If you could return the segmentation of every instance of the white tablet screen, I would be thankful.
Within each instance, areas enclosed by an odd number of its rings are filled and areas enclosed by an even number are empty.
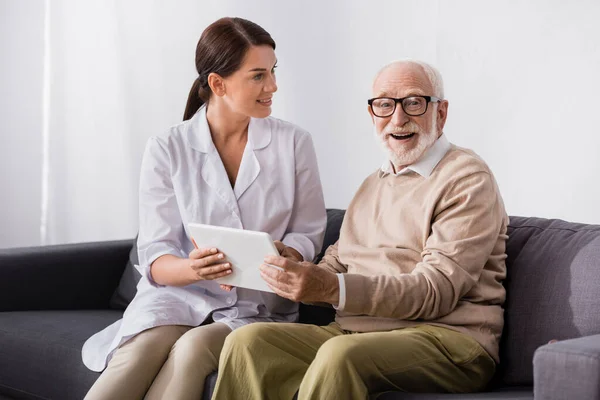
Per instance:
[[[216,248],[226,256],[225,261],[231,262],[232,268],[231,275],[217,279],[220,284],[224,284],[263,291],[272,292],[260,275],[259,266],[264,263],[264,257],[268,255],[275,255],[279,254],[269,233],[192,223],[188,223],[189,234],[194,240],[199,248]]]

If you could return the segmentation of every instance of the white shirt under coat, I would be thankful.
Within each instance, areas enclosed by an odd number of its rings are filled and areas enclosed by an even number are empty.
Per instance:
[[[272,293],[236,288],[229,292],[223,291],[215,281],[202,281],[184,287],[162,286],[153,281],[150,274],[150,264],[159,257],[166,254],[187,258],[193,247],[186,225],[191,222],[262,231],[299,251],[306,260],[312,260],[321,249],[326,223],[326,214],[316,157],[311,137],[307,132],[287,122],[271,117],[260,119],[251,118],[248,129],[248,138],[235,184],[232,188],[222,161],[213,143],[204,106],[189,120],[174,126],[165,135],[149,138],[142,163],[140,181],[140,224],[138,240],[139,270],[142,275],[135,297],[121,319],[89,338],[82,348],[82,359],[90,370],[103,371],[116,348],[140,332],[153,327],[165,325],[199,326],[208,316],[234,329],[252,322],[292,322],[297,320],[298,304],[282,298]]]

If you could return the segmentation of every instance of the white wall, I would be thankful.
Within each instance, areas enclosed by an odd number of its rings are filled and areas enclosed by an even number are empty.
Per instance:
[[[86,126],[81,132],[53,130],[55,146],[67,155],[53,173],[68,177],[67,189],[54,191],[51,221],[52,242],[129,237],[136,233],[136,201],[140,159],[146,139],[180,120],[194,75],[194,49],[200,33],[212,21],[225,15],[249,18],[265,27],[277,41],[279,91],[275,98],[273,115],[296,123],[312,132],[317,150],[327,206],[345,208],[362,179],[380,165],[383,157],[374,139],[366,107],[371,81],[380,66],[394,59],[408,57],[422,59],[436,65],[444,76],[450,107],[446,133],[453,143],[474,149],[490,164],[499,182],[509,214],[555,217],[573,221],[600,223],[599,136],[600,50],[600,1],[565,2],[556,0],[508,1],[378,1],[285,2],[270,0],[147,2],[142,0],[77,2],[53,0],[53,125]],[[24,154],[35,150],[28,146],[19,147],[14,132],[16,124],[29,142],[39,134],[38,111],[32,114],[6,96],[24,96],[16,82],[40,73],[40,56],[10,57],[9,78],[2,72],[1,82],[10,88],[1,92],[3,119],[0,130],[4,143],[0,154]],[[0,246],[14,244],[7,237],[15,235],[36,244],[30,233],[39,219],[39,204],[25,203],[25,198],[33,199],[39,190],[3,170],[3,204]],[[22,48],[20,36],[4,34],[17,28],[28,31],[27,36],[38,36],[40,27],[18,11],[20,2],[4,0],[2,20],[10,20],[13,28],[2,27],[1,54]],[[7,193],[28,192],[12,203],[4,203]],[[38,164],[27,170],[39,182]],[[13,17],[4,17],[7,7]]]
[[[281,48],[281,87],[285,116],[314,132],[328,206],[345,207],[361,180],[380,163],[380,152],[373,140],[365,103],[373,73],[384,63],[401,57],[421,58],[439,67],[445,79],[446,95],[450,102],[449,117],[445,131],[452,142],[475,150],[490,164],[498,179],[510,215],[555,217],[576,221],[600,223],[600,128],[600,76],[600,23],[600,2],[596,1],[501,1],[403,2],[389,1],[368,5],[364,2],[347,2],[345,7],[330,5],[319,10],[317,20],[303,26],[295,21],[307,21],[310,13],[301,9],[290,10],[284,18],[292,27],[285,29],[274,20],[269,22]],[[298,34],[298,30],[310,28],[312,33]]]

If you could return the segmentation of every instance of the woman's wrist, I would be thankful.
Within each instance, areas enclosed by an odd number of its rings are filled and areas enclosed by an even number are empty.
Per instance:
[[[194,275],[190,264],[191,260],[168,254],[156,259],[152,264],[150,270],[150,274],[153,280],[160,285],[171,286],[186,286],[198,280]]]
[[[293,261],[300,262],[304,261],[303,257],[297,250],[292,247],[288,246],[287,245],[282,253],[284,257],[292,259]]]

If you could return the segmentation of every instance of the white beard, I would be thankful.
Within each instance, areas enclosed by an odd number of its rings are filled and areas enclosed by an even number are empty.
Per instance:
[[[428,149],[434,144],[438,137],[437,126],[437,114],[432,112],[432,119],[431,124],[433,131],[428,133],[425,133],[418,129],[411,128],[406,131],[417,132],[417,145],[413,148],[407,151],[395,150],[391,148],[385,137],[389,133],[394,133],[393,127],[391,130],[384,128],[384,133],[379,133],[374,124],[374,132],[378,142],[389,159],[393,163],[395,167],[412,165],[420,159],[427,149]],[[414,124],[410,127],[417,127]]]

